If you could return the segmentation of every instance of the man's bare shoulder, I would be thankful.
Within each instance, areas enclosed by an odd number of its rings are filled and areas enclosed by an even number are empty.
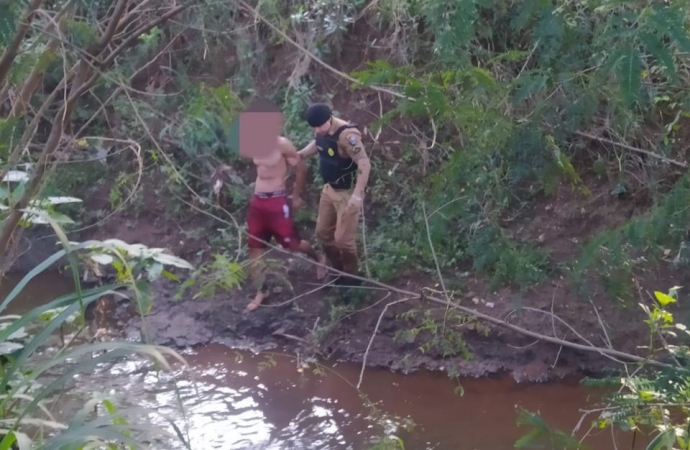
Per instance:
[[[291,155],[297,152],[297,150],[291,140],[286,137],[282,136],[279,136],[277,140],[278,147],[281,151],[283,153],[288,153]]]

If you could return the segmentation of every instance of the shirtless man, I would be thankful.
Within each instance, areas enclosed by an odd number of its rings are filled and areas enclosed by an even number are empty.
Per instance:
[[[326,276],[325,257],[315,251],[308,241],[300,239],[294,224],[287,196],[285,180],[287,178],[288,164],[296,168],[296,178],[293,189],[292,203],[294,208],[299,208],[303,205],[300,196],[304,188],[306,175],[306,168],[294,145],[287,138],[279,136],[274,150],[265,156],[252,158],[257,168],[257,175],[253,197],[249,205],[247,220],[249,239],[249,256],[254,269],[253,276],[258,286],[258,291],[255,297],[247,306],[247,310],[254,311],[269,294],[260,273],[259,261],[266,246],[262,241],[269,242],[273,236],[284,248],[303,253],[321,265],[317,267],[317,279],[322,279]]]

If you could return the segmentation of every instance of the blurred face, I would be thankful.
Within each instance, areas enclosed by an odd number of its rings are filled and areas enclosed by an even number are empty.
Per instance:
[[[276,149],[277,139],[283,127],[283,116],[281,113],[253,112],[240,114],[240,132],[239,141],[240,155],[249,158],[260,158],[269,156]]]
[[[318,127],[314,127],[313,129],[316,135],[320,136],[324,136],[328,134],[332,125],[332,118],[322,125]]]

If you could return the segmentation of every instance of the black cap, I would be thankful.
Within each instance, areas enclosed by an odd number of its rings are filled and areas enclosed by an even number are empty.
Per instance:
[[[324,124],[331,118],[332,114],[331,109],[325,104],[316,104],[310,106],[306,111],[305,116],[306,120],[311,127],[318,127]]]

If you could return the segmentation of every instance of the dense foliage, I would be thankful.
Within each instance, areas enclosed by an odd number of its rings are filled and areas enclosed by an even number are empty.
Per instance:
[[[305,103],[338,95],[313,57],[326,62],[333,76],[352,91],[337,105],[346,116],[353,105],[364,101],[372,117],[347,117],[365,122],[374,171],[367,204],[366,265],[374,279],[393,279],[404,270],[450,273],[469,270],[486,275],[492,287],[509,284],[523,289],[554,276],[566,277],[587,299],[590,286],[602,284],[609,296],[628,304],[638,298],[635,277],[652,267],[670,272],[687,266],[686,246],[690,191],[686,159],[690,38],[687,32],[688,2],[581,0],[554,2],[539,0],[390,0],[343,2],[245,1],[44,1],[0,2],[0,158],[2,166],[0,253],[8,264],[19,233],[44,211],[75,235],[108,219],[117,210],[146,215],[150,197],[163,199],[169,220],[216,215],[208,239],[215,251],[184,287],[198,286],[200,296],[241,284],[244,245],[239,231],[253,175],[234,153],[229,140],[232,123],[247,97],[258,90],[280,102],[286,115],[286,133],[301,147],[310,135],[300,116]],[[598,209],[604,196],[611,211],[631,210],[620,219],[592,228],[565,242],[575,250],[555,255],[531,226],[553,200],[569,195],[572,218],[565,221],[566,233],[585,227],[575,216]],[[220,163],[231,164],[236,172],[223,195],[223,208],[230,215],[218,218],[208,178]],[[106,190],[110,205],[90,209],[77,200]],[[636,394],[647,381],[631,376],[625,385]],[[288,68],[276,65],[285,49],[291,50]],[[314,214],[305,212],[301,220],[313,225]],[[352,65],[352,57],[366,62]]]
[[[381,280],[394,276],[401,266],[434,271],[434,258],[427,237],[427,224],[440,268],[447,270],[466,266],[489,275],[493,284],[514,283],[526,287],[556,272],[568,273],[579,286],[592,274],[600,277],[612,295],[628,301],[634,293],[627,279],[647,259],[678,253],[677,264],[685,263],[686,183],[682,142],[687,94],[683,86],[690,41],[684,32],[684,2],[645,4],[600,1],[542,2],[460,1],[449,7],[435,1],[382,0],[369,5],[319,4],[306,9],[299,4],[260,1],[256,26],[244,3],[194,3],[188,18],[147,31],[89,91],[74,112],[70,140],[84,145],[67,156],[72,164],[60,166],[45,191],[65,195],[107,179],[116,180],[110,191],[110,209],[143,209],[140,170],[157,171],[168,181],[157,193],[170,200],[166,211],[174,218],[189,208],[179,200],[213,199],[207,179],[218,164],[231,162],[241,176],[227,191],[230,213],[242,215],[251,179],[229,145],[230,127],[246,96],[257,89],[271,93],[284,106],[287,133],[299,145],[305,144],[309,134],[299,116],[306,102],[321,99],[315,92],[333,94],[313,73],[316,64],[298,50],[287,81],[260,85],[262,71],[269,66],[274,47],[296,44],[337,66],[346,52],[358,51],[348,31],[354,26],[379,28],[387,59],[369,60],[352,74],[360,91],[385,88],[384,96],[395,103],[368,127],[371,138],[381,129],[388,139],[374,142],[372,149],[388,157],[374,159],[376,176],[371,185],[367,254],[373,275]],[[522,224],[532,218],[541,200],[569,189],[583,208],[602,194],[641,205],[646,212],[594,235],[571,260],[555,260]],[[46,40],[40,36],[28,39],[4,88],[9,108],[31,70],[27,62],[42,57],[45,75],[32,100],[34,111],[60,81],[63,64],[52,50],[32,42]],[[82,46],[96,39],[87,20],[65,19],[65,36]],[[18,137],[30,116],[8,116],[2,130]],[[87,211],[78,218],[82,226],[97,222],[111,211]],[[131,161],[132,143],[141,144],[136,165]],[[47,139],[38,127],[33,149]],[[228,250],[235,251],[236,239],[223,239]],[[212,63],[221,59],[229,61],[223,69]]]

